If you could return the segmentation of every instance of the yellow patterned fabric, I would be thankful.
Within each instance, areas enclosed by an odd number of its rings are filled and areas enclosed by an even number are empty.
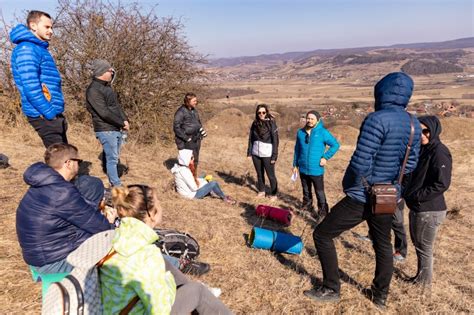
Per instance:
[[[129,314],[169,314],[175,299],[176,291],[176,286],[173,276],[169,271],[165,271],[165,265],[163,257],[159,248],[153,244],[158,238],[157,234],[151,228],[141,221],[134,218],[122,218],[120,226],[116,231],[113,243],[113,248],[117,253],[104,263],[100,270],[100,279],[104,309],[104,314],[118,314],[137,294],[140,299]]]

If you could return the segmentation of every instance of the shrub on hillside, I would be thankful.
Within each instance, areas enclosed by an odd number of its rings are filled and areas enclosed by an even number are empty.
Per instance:
[[[411,75],[422,75],[437,74],[448,73],[463,72],[463,68],[457,65],[450,63],[441,61],[431,60],[427,60],[424,59],[420,60],[413,60],[409,61],[402,66],[401,70]]]

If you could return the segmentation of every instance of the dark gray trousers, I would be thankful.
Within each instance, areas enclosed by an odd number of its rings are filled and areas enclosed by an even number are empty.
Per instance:
[[[438,229],[446,216],[446,211],[440,211],[418,212],[410,211],[409,216],[410,235],[417,254],[417,272],[415,278],[416,282],[426,285],[431,285],[433,270],[433,251],[434,243]]]
[[[232,314],[232,312],[202,284],[198,282],[192,281],[185,276],[182,272],[172,265],[169,261],[165,259],[165,266],[166,270],[171,272],[174,277],[177,288],[175,301],[171,310],[171,314],[190,314],[195,310],[200,314]]]

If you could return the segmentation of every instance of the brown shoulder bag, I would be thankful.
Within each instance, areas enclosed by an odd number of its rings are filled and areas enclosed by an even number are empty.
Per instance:
[[[375,183],[369,188],[370,201],[373,214],[378,215],[385,214],[389,214],[393,215],[396,211],[398,199],[398,192],[397,185],[393,184],[389,184]],[[406,165],[412,145],[414,134],[414,124],[412,115],[409,114],[410,118],[410,136],[406,151],[405,156],[400,172],[398,180],[398,186],[401,187],[402,180],[403,178]]]

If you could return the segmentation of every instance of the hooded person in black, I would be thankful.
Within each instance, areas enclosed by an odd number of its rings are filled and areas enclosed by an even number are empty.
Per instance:
[[[442,130],[440,121],[434,116],[425,116],[419,118],[422,128],[422,142],[419,161],[416,168],[406,183],[404,194],[404,198],[410,211],[409,217],[410,233],[416,252],[418,260],[418,266],[416,276],[410,279],[415,283],[419,283],[425,286],[431,286],[433,267],[433,246],[438,228],[445,218],[447,206],[443,194],[449,187],[451,182],[452,162],[451,154],[448,148],[440,141],[439,136]]]
[[[423,134],[422,139],[429,135],[427,144],[422,144],[421,148],[419,161],[416,168],[409,178],[409,181],[405,189],[404,198],[411,211],[419,212],[432,211],[441,211],[447,209],[443,193],[449,188],[451,180],[452,162],[451,154],[448,148],[440,141],[439,136],[442,130],[440,120],[434,116],[419,117],[420,124],[424,125],[422,129]]]

